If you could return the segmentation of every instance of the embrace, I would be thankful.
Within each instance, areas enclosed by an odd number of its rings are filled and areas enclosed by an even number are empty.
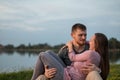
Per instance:
[[[61,48],[58,54],[58,55],[52,51],[49,50],[45,52],[42,52],[40,53],[34,69],[33,75],[31,79],[32,80],[107,80],[107,77],[109,73],[109,64],[108,47],[108,40],[106,36],[102,33],[95,33],[91,38],[89,42],[86,41],[87,32],[86,30],[86,26],[82,24],[78,23],[73,25],[71,31],[71,35],[73,39],[67,42],[66,45]]]

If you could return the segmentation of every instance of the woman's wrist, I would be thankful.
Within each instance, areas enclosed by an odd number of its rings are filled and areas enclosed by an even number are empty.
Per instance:
[[[72,47],[68,47],[68,51],[71,52],[73,52],[73,48]]]
[[[70,53],[75,52],[72,50],[67,51]]]

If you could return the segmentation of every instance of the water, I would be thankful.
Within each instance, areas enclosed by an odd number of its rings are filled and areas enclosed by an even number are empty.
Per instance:
[[[0,72],[10,72],[22,70],[29,69],[33,69],[35,65],[38,55],[28,54],[29,53],[22,54],[15,52],[12,53],[14,54],[11,54],[3,52],[3,53],[0,54]]]
[[[38,57],[38,54],[32,53],[31,53],[23,52],[25,53],[21,52],[23,53],[13,52],[10,53],[6,52],[1,52],[0,55],[0,73],[3,72],[11,72],[23,70],[29,69],[33,69],[35,65],[36,61]],[[110,63],[113,64],[120,64],[120,52],[116,52],[112,53],[111,51],[110,56]]]
[[[120,51],[113,51],[109,52],[110,63],[113,64],[120,64]]]

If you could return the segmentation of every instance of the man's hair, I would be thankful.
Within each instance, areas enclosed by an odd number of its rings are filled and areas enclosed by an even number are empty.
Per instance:
[[[77,23],[73,25],[72,28],[71,32],[73,32],[77,30],[78,29],[83,30],[81,31],[85,31],[86,30],[86,26],[82,24],[78,23]]]

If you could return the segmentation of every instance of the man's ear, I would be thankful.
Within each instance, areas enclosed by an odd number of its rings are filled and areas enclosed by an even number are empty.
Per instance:
[[[73,39],[74,37],[74,33],[72,31],[71,36]]]

